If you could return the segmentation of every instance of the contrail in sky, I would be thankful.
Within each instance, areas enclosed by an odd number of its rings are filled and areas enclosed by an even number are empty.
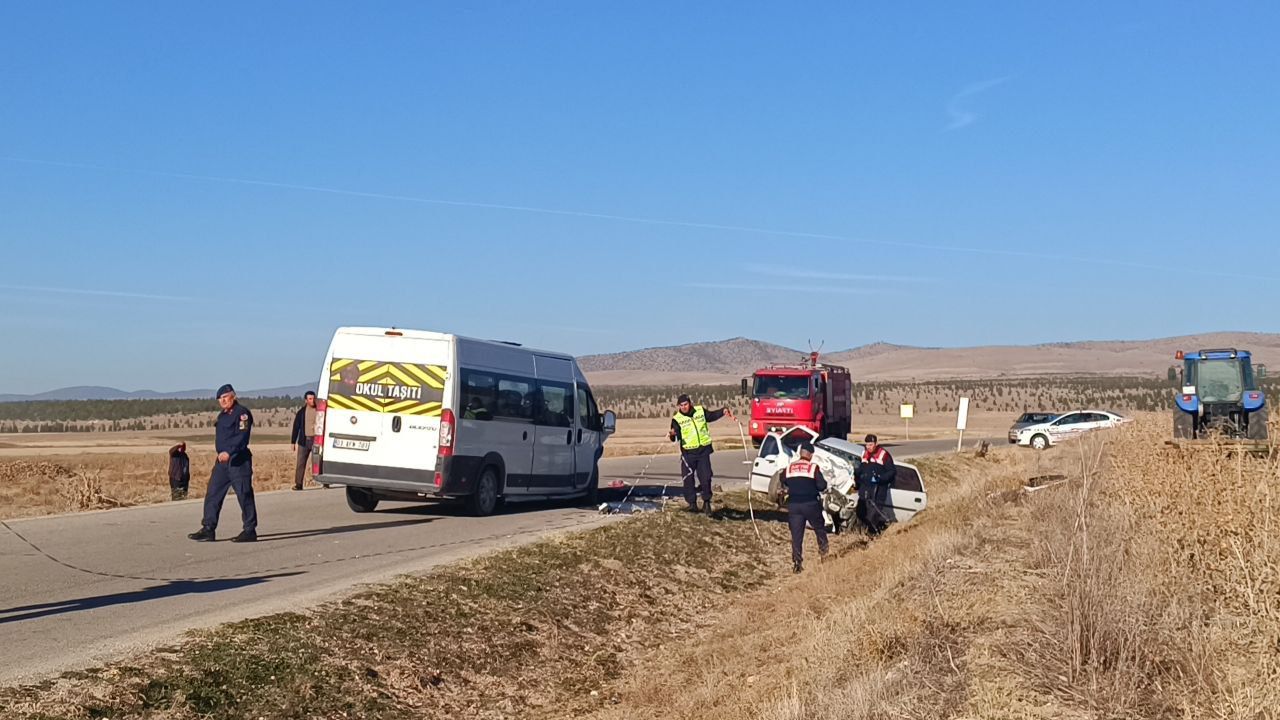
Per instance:
[[[919,250],[1027,259],[1048,262],[1066,262],[1079,264],[1181,273],[1186,270],[1167,266],[1126,261],[1094,256],[1081,257],[1026,251],[945,245],[853,237],[822,233],[600,213],[584,211],[483,202],[421,197],[272,181],[177,172],[122,168],[84,163],[1,156],[0,160],[29,164],[110,172],[311,192],[342,196],[430,205],[507,211],[566,217],[572,217],[659,226],[722,231],[777,237],[819,240]],[[1278,280],[1273,276],[1218,272],[1197,268],[1197,275],[1243,279]]]
[[[0,290],[65,294],[138,299],[174,301],[195,301],[197,298],[120,291],[98,290],[78,288],[62,287],[31,286],[0,284]]]
[[[945,130],[956,130],[967,126],[975,122],[979,117],[976,112],[966,109],[965,104],[966,99],[984,92],[1009,80],[1008,76],[987,80],[969,85],[963,88],[952,97],[947,106],[947,113],[953,118]]]

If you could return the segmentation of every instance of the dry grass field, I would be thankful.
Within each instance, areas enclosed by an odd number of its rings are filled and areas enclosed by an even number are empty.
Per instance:
[[[162,451],[158,453],[113,453],[95,452],[71,455],[32,455],[0,458],[0,519],[33,516],[166,502],[171,499],[167,475],[167,455]],[[258,491],[287,489],[293,485],[294,455],[287,446],[275,446],[254,451],[254,487]],[[214,459],[213,449],[189,449],[192,466],[190,497],[202,498]]]
[[[984,458],[957,456],[920,460],[929,482],[930,508],[909,525],[895,526],[874,542],[855,532],[834,539],[834,557],[797,577],[788,573],[783,515],[756,505],[763,542],[757,541],[741,497],[731,498],[717,520],[680,513],[657,513],[400,581],[323,609],[238,623],[145,658],[31,688],[0,691],[15,718],[364,717],[808,719],[923,718],[1267,718],[1280,706],[1280,547],[1275,531],[1280,512],[1277,457],[1245,457],[1218,446],[1183,455],[1164,446],[1165,425],[1157,416],[1042,453],[1003,448]]]

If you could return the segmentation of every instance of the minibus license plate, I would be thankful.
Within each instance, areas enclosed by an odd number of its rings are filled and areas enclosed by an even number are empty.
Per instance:
[[[336,449],[345,449],[365,451],[370,450],[370,441],[362,440],[352,440],[335,438],[333,441],[333,447]]]

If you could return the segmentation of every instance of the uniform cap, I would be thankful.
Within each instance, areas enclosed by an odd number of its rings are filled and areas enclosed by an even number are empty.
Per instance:
[[[229,393],[234,393],[235,391],[232,385],[228,383],[223,385],[219,387],[216,393],[215,398],[219,398]]]

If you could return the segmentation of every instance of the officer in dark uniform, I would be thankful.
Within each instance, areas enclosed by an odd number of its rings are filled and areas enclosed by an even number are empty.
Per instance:
[[[867,434],[864,440],[864,450],[859,467],[855,473],[855,478],[858,495],[857,514],[871,536],[878,536],[894,519],[892,513],[889,492],[896,477],[896,469],[892,458],[886,449],[879,445],[877,435]]]
[[[201,530],[187,536],[195,541],[214,541],[220,513],[228,488],[235,491],[242,513],[242,532],[232,542],[256,542],[257,515],[252,485],[252,455],[249,449],[253,420],[251,412],[237,401],[234,389],[229,383],[218,389],[217,398],[221,411],[217,417],[215,448],[217,456],[204,501],[204,513]]]
[[[828,539],[819,496],[828,487],[819,467],[812,459],[814,447],[810,442],[803,442],[799,448],[799,457],[787,467],[781,480],[787,491],[788,520],[791,536],[793,570],[796,574],[802,571],[804,530],[806,523],[814,530],[817,539],[820,556],[825,557],[828,551]]]

